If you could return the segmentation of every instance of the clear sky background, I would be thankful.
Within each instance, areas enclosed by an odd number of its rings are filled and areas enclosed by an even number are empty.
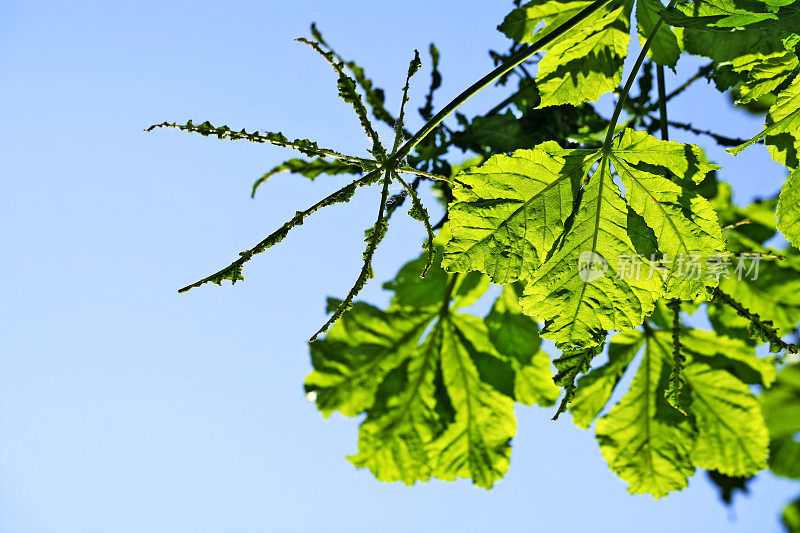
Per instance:
[[[419,485],[381,484],[367,471],[356,471],[343,457],[355,450],[357,420],[334,416],[325,422],[303,393],[302,382],[310,367],[305,341],[325,319],[324,299],[347,291],[359,268],[364,230],[371,222],[378,190],[362,190],[350,204],[319,213],[280,245],[247,265],[244,284],[206,287],[178,296],[176,289],[225,265],[300,209],[339,187],[347,177],[322,177],[313,183],[287,174],[275,178],[249,199],[251,181],[291,153],[273,147],[213,140],[174,131],[141,132],[154,122],[196,120],[315,138],[323,145],[363,154],[367,144],[349,108],[336,99],[335,77],[313,51],[293,41],[315,20],[344,57],[356,57],[388,95],[394,109],[412,50],[436,42],[441,49],[444,85],[435,102],[441,105],[489,69],[488,48],[505,49],[508,41],[494,29],[511,6],[511,1],[270,1],[262,2],[0,2],[0,184],[0,281],[0,532],[303,532],[662,531],[666,532],[777,531],[780,508],[799,491],[797,485],[762,474],[731,510],[724,507],[701,471],[691,480],[689,489],[655,502],[650,496],[628,496],[625,484],[609,471],[591,432],[579,430],[566,419],[554,424],[551,410],[520,407],[510,474],[489,493],[464,481]],[[760,130],[760,118],[730,112],[726,99],[701,83],[670,105],[672,117],[738,137]],[[786,173],[759,146],[742,154],[721,176],[736,185],[739,203],[776,192]],[[417,224],[398,216],[375,264],[377,277],[362,297],[380,305],[388,299],[378,285],[418,252],[423,235]],[[466,104],[465,113],[482,113],[508,93],[490,90]],[[684,58],[667,83],[673,87],[694,73],[699,62]],[[427,87],[427,61],[412,96],[417,108]],[[716,162],[730,166],[732,158],[712,148]]]

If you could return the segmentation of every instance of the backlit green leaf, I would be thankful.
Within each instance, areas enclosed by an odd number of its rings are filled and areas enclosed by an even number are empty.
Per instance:
[[[648,342],[641,364],[627,394],[609,413],[598,420],[596,434],[601,449],[611,469],[627,482],[631,493],[648,493],[659,498],[671,492],[688,486],[688,478],[694,473],[695,468],[690,457],[691,445],[696,433],[688,419],[668,404],[664,396],[669,370],[665,364],[671,357],[671,353],[658,343]]]
[[[769,436],[758,400],[752,394],[746,385],[724,370],[715,369],[705,364],[697,363],[689,365],[685,373],[688,384],[691,388],[691,411],[697,419],[698,438],[691,452],[692,461],[698,466],[732,476],[747,476],[752,475],[767,467],[768,444]]]
[[[646,337],[639,331],[631,331],[615,335],[609,343],[608,362],[601,366],[593,369],[579,380],[577,391],[569,409],[574,423],[579,427],[588,428],[593,421],[606,405],[624,373],[644,343]]]
[[[648,54],[654,62],[672,68],[676,66],[681,51],[676,36],[668,25],[662,23],[652,41]],[[663,5],[657,0],[636,0],[636,17],[638,24],[638,35],[641,43],[644,43],[652,32],[663,10]]]
[[[582,102],[593,102],[603,94],[616,88],[620,81],[623,61],[626,54],[630,38],[630,3],[612,3],[594,13],[563,38],[548,47],[545,56],[540,62],[536,79],[541,98],[541,107],[563,104],[577,105]],[[498,29],[519,42],[531,42],[547,34],[591,3],[585,0],[566,1],[546,0],[534,0],[512,12]],[[541,22],[545,23],[544,29],[534,32]]]
[[[313,371],[306,380],[306,390],[325,416],[337,410],[346,416],[367,415],[360,427],[358,453],[348,458],[355,466],[369,468],[379,480],[412,483],[436,477],[441,479],[470,478],[478,486],[489,488],[507,471],[511,451],[510,442],[516,431],[513,403],[552,405],[559,392],[552,380],[548,356],[542,350],[536,322],[521,313],[515,288],[506,287],[485,319],[455,312],[458,307],[471,304],[489,287],[484,274],[448,275],[440,267],[441,251],[437,252],[434,266],[425,278],[418,278],[422,257],[403,266],[395,279],[383,286],[395,292],[390,307],[385,311],[363,303],[355,303],[331,329],[324,339],[311,343]]]
[[[790,175],[781,192],[777,209],[777,213],[778,227],[783,234],[796,248],[800,248],[800,169],[795,169]]]
[[[800,150],[800,74],[793,79],[789,86],[780,93],[769,111],[764,130],[744,144],[728,150],[732,154],[736,155],[746,148],[763,139],[768,148],[773,159],[783,164],[790,169],[798,168],[798,154]]]

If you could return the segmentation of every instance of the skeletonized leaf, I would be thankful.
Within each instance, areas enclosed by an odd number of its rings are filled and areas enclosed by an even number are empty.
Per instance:
[[[322,158],[318,158],[311,160],[305,160],[297,158],[292,158],[278,165],[263,175],[253,184],[251,197],[254,197],[258,187],[274,175],[283,172],[288,172],[301,175],[312,180],[322,174],[334,175],[345,174],[356,174],[362,172],[362,168],[358,166],[337,160],[329,160]]]

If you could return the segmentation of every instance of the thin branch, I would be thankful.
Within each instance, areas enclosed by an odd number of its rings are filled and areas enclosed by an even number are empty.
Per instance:
[[[741,258],[753,258],[773,260],[780,261],[784,261],[788,258],[779,254],[763,252],[729,252],[730,256]]]
[[[454,185],[458,183],[442,176],[426,172],[413,168],[409,166],[402,166],[397,169],[398,171],[415,175],[427,178],[436,181],[443,181]]]
[[[721,228],[724,231],[728,230],[732,230],[742,226],[751,224],[753,223],[750,219],[745,219],[740,221],[733,224],[731,224]]]
[[[747,309],[730,295],[718,288],[714,290],[716,298],[736,311],[738,315],[750,321],[751,325],[750,330],[751,336],[755,335],[759,339],[770,344],[770,348],[772,352],[783,350],[793,354],[797,354],[799,350],[797,345],[785,342],[777,333],[777,329],[773,326],[772,321],[762,320],[759,315]]]
[[[427,261],[421,273],[420,277],[424,277],[432,264],[434,259],[434,237],[433,230],[431,226],[429,214],[423,205],[415,189],[407,184],[399,175],[395,174],[395,178],[399,181],[412,199],[413,207],[410,214],[413,218],[422,222],[426,230],[428,238],[423,247],[427,252]]]
[[[663,65],[658,64],[656,69],[657,75],[658,98],[660,127],[661,131],[661,139],[665,141],[669,140],[668,118],[667,111],[667,99],[665,89],[665,74]]]
[[[343,62],[332,52],[325,52],[317,42],[302,38],[296,40],[309,46],[321,55],[331,66],[335,70],[339,77],[338,84],[340,97],[345,101],[351,104],[363,127],[368,136],[372,141],[373,145],[372,154],[382,159],[385,158],[385,150],[381,144],[377,133],[374,129],[369,119],[367,111],[360,94],[356,90],[356,81],[349,77],[343,70]]]
[[[204,136],[214,135],[220,139],[245,140],[256,143],[262,143],[295,149],[309,156],[325,156],[334,158],[352,165],[356,165],[366,170],[372,170],[376,165],[371,160],[345,155],[330,149],[319,147],[316,142],[305,139],[297,139],[291,141],[279,132],[262,132],[257,131],[249,133],[244,129],[238,132],[231,129],[227,126],[214,127],[210,122],[206,121],[199,125],[194,125],[190,119],[185,125],[166,122],[149,126],[143,131],[150,132],[158,128],[173,128],[200,134]]]
[[[680,340],[681,324],[680,316],[681,314],[681,300],[673,299],[668,302],[668,306],[672,311],[673,316],[672,325],[673,355],[673,368],[670,374],[669,383],[664,395],[670,404],[685,415],[689,415],[682,406],[681,396],[684,383],[682,372],[685,367],[686,358],[682,351],[682,345]]]
[[[737,146],[747,141],[745,139],[733,138],[721,135],[708,130],[702,130],[693,127],[691,123],[681,123],[673,121],[669,121],[668,124],[672,127],[685,130],[697,135],[706,135],[710,137],[720,145],[723,146]]]
[[[713,68],[713,62],[712,62],[700,68],[697,73],[690,78],[680,86],[665,96],[664,100],[668,102],[682,93],[687,89],[695,82],[707,76]],[[654,103],[645,110],[652,111],[657,107],[658,103]]]
[[[389,190],[389,185],[392,181],[392,177],[390,173],[386,172],[384,177],[380,203],[376,222],[372,229],[368,244],[364,254],[364,258],[363,265],[358,277],[345,299],[341,302],[333,314],[319,330],[310,338],[310,342],[314,342],[319,336],[327,331],[330,326],[338,320],[341,316],[350,306],[355,298],[364,286],[372,274],[372,260],[378,245],[383,238],[386,232],[387,226],[385,219],[385,212]]]
[[[178,292],[183,293],[209,282],[220,284],[224,280],[229,280],[233,283],[244,279],[242,275],[242,266],[254,256],[279,243],[285,238],[291,229],[303,223],[305,218],[324,207],[349,200],[355,192],[357,187],[372,184],[376,177],[380,175],[379,171],[375,170],[341,188],[303,211],[298,211],[295,216],[274,232],[250,249],[240,253],[240,258],[225,268],[213,274],[182,288]]]
[[[649,50],[651,45],[663,23],[663,12],[654,25],[643,46],[634,64],[615,108],[611,119],[609,123],[608,128],[602,149],[604,154],[610,153],[611,145],[614,135],[616,126],[629,94],[632,86]],[[678,0],[671,0],[665,10],[672,9]]]

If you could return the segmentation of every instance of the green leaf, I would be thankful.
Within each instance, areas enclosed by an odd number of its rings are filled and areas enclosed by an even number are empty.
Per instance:
[[[771,93],[777,89],[793,75],[800,63],[794,53],[787,51],[781,51],[771,54],[749,54],[735,58],[730,63],[732,70],[737,73],[746,75],[739,89],[739,98],[737,103],[747,103]]]
[[[782,514],[782,521],[788,533],[796,533],[800,532],[800,497],[786,506]]]
[[[450,481],[458,477],[473,479],[474,485],[489,488],[506,474],[510,460],[510,442],[516,432],[516,423],[513,410],[513,400],[494,389],[482,379],[475,361],[492,355],[480,350],[480,346],[488,337],[485,325],[479,318],[465,315],[454,315],[442,323],[440,353],[444,385],[456,414],[453,421],[442,435],[431,445],[435,456],[434,476]]]
[[[694,0],[690,2],[679,4],[673,9],[665,11],[665,21],[672,26],[678,26],[706,28],[739,28],[768,20],[778,20],[778,7],[766,5],[764,3],[750,0]]]
[[[630,3],[612,3],[595,12],[563,38],[550,45],[545,56],[540,62],[536,79],[541,98],[541,107],[563,104],[577,105],[583,102],[594,102],[604,93],[614,90],[620,82],[622,66],[629,42],[630,21]],[[500,26],[500,31],[519,42],[531,42],[544,36],[591,3],[585,0],[566,1],[548,0],[534,0],[511,12]],[[542,21],[546,24],[544,28],[533,33]]]
[[[562,104],[576,105],[583,102],[594,102],[602,95],[613,90],[618,86],[621,79],[623,61],[628,49],[630,26],[629,18],[630,8],[628,3],[614,7],[603,8],[588,18],[586,22],[573,31],[569,38],[559,40],[548,48],[544,58],[539,63],[539,68],[536,79],[541,98],[540,108]]]
[[[562,349],[581,348],[597,344],[602,331],[623,330],[638,326],[653,309],[655,302],[663,292],[663,281],[657,276],[651,276],[649,260],[643,259],[640,271],[630,276],[621,275],[615,264],[622,258],[636,257],[638,252],[630,236],[628,207],[614,182],[607,158],[602,158],[597,169],[584,187],[572,222],[548,260],[530,276],[521,301],[524,311],[546,322],[542,335],[553,340]]]
[[[765,127],[763,131],[742,145],[727,150],[731,153],[736,155],[746,148],[763,139],[773,159],[791,169],[798,167],[798,153],[800,149],[800,74],[793,79],[789,86],[778,95],[767,116]]]
[[[725,369],[747,384],[758,384],[768,388],[774,383],[776,376],[775,362],[773,357],[757,357],[754,348],[740,340],[727,337],[714,332],[694,329],[686,329],[681,331],[681,343],[686,354],[693,361],[709,365],[715,368]]]
[[[493,282],[502,284],[529,277],[535,268],[539,266],[563,229],[571,210],[582,177],[596,158],[587,158],[588,151],[569,154],[553,142],[546,142],[530,150],[519,150],[510,155],[496,155],[480,166],[472,167],[457,175],[459,185],[453,189],[455,200],[449,209],[452,237],[446,246],[443,266],[448,270],[462,272],[477,270],[487,273]]]
[[[620,374],[644,341],[645,349],[642,361],[629,391],[609,413],[599,419],[596,425],[597,438],[611,469],[631,484],[629,490],[636,493],[647,492],[659,497],[684,487],[697,466],[735,477],[749,476],[764,468],[766,460],[767,431],[758,401],[745,383],[749,378],[748,373],[757,375],[767,386],[775,379],[772,358],[758,359],[753,348],[739,341],[692,329],[681,330],[681,342],[687,362],[683,371],[686,414],[680,412],[668,403],[665,395],[671,370],[674,366],[671,329],[655,330],[648,324],[644,333],[632,332],[612,340],[608,368],[592,381],[591,373],[583,379],[589,388],[585,406],[576,419],[584,428],[607,401]],[[737,377],[743,372],[746,378]]]
[[[698,466],[732,476],[750,476],[767,467],[768,444],[769,436],[758,400],[752,394],[746,385],[724,370],[715,369],[698,361],[686,367],[685,375],[691,390],[691,411],[695,416],[699,435],[691,453],[692,461]]]
[[[688,486],[688,478],[696,471],[689,452],[696,433],[689,419],[669,405],[664,396],[669,371],[665,362],[671,359],[671,352],[660,344],[648,341],[640,366],[628,392],[610,412],[596,422],[596,435],[602,452],[612,470],[629,484],[629,493],[649,493],[657,498]]]
[[[777,209],[777,213],[778,227],[783,234],[796,248],[800,248],[800,169],[795,169],[790,175],[786,183],[782,188]]]
[[[779,36],[776,32],[761,28],[749,28],[731,31],[728,27],[721,31],[706,27],[698,28],[685,28],[682,33],[682,44],[685,51],[691,54],[704,56],[714,60],[719,63],[725,63],[740,57],[753,56],[767,56],[772,54],[785,52],[785,48]]]
[[[638,326],[663,294],[692,298],[706,286],[715,285],[717,280],[678,276],[681,263],[674,261],[664,277],[650,266],[657,252],[674,257],[721,252],[724,248],[715,212],[707,200],[666,178],[698,182],[715,167],[706,161],[697,147],[656,140],[645,133],[625,131],[616,139],[608,156],[599,151],[563,149],[553,142],[545,142],[530,150],[519,150],[510,155],[496,155],[481,165],[460,173],[449,212],[453,234],[445,249],[444,267],[454,272],[477,271],[486,272],[495,283],[527,280],[521,303],[526,313],[547,322],[542,334],[564,349],[580,349],[597,344],[602,331],[629,329]],[[613,179],[614,168],[620,173],[628,191],[625,200]]]
[[[523,130],[522,121],[515,116],[509,109],[506,113],[474,118],[467,128],[462,132],[453,133],[452,139],[454,146],[464,149],[470,149],[478,153],[485,151],[494,153],[507,152],[533,144]]]
[[[506,285],[485,320],[491,341],[496,349],[511,366],[515,372],[514,395],[516,401],[528,405],[550,406],[554,404],[560,391],[553,381],[550,366],[550,358],[541,348],[541,342],[536,322],[523,313],[518,301],[519,295],[513,285]]]
[[[665,177],[693,182],[699,184],[709,172],[720,169],[720,167],[708,161],[701,149],[695,145],[660,140],[645,132],[626,129],[614,140],[612,147],[612,153],[631,165],[643,164],[658,167],[666,171]]]
[[[761,404],[764,411],[764,417],[771,437],[791,437],[800,432],[800,363],[794,363],[783,368],[778,375],[777,381],[774,386],[763,391],[761,395]]]
[[[795,363],[782,369],[774,386],[762,392],[760,398],[762,408],[770,436],[770,467],[773,473],[780,476],[796,479],[800,479],[800,443],[796,439],[796,435],[800,433],[800,364]]]
[[[436,409],[437,405],[435,378],[440,355],[446,342],[444,330],[440,327],[435,328],[419,348],[399,354],[403,363],[381,382],[377,392],[377,398],[359,429],[358,453],[348,457],[354,466],[369,468],[379,481],[401,481],[410,485],[418,480],[427,481],[432,475],[429,453],[429,445],[442,429],[444,422]]]
[[[706,286],[713,287],[718,283],[718,278],[687,275],[683,261],[695,257],[705,260],[723,254],[725,247],[716,213],[710,203],[700,195],[690,193],[669,179],[670,174],[680,179],[702,178],[707,172],[714,168],[712,164],[702,162],[699,149],[693,146],[657,140],[643,132],[633,132],[626,130],[615,142],[611,158],[627,190],[626,198],[632,209],[640,215],[656,235],[658,249],[668,261],[666,297],[693,301]]]
[[[632,331],[615,335],[609,343],[608,362],[601,366],[593,369],[587,374],[580,378],[577,384],[577,391],[569,407],[573,422],[578,426],[585,429],[589,427],[594,420],[607,404],[624,373],[646,340],[641,331]]]
[[[428,313],[401,310],[383,311],[365,303],[357,302],[330,331],[324,340],[310,344],[311,359],[315,369],[306,379],[305,390],[314,398],[318,408],[326,418],[336,410],[347,416],[355,416],[373,406],[378,385],[392,369],[399,365],[404,353],[415,349],[424,330],[435,316],[435,311]]]
[[[275,174],[288,171],[288,172],[301,175],[312,180],[322,174],[334,175],[345,174],[357,174],[363,172],[361,167],[336,160],[332,161],[321,158],[317,158],[312,160],[306,160],[295,158],[286,161],[278,165],[263,175],[253,184],[251,197],[255,196],[257,188]]]
[[[457,477],[471,478],[477,486],[489,488],[507,472],[511,441],[517,429],[513,410],[514,401],[530,404],[552,405],[559,392],[552,381],[548,356],[542,350],[536,322],[521,313],[515,288],[506,287],[485,319],[455,312],[458,307],[470,305],[488,289],[486,277],[480,273],[452,276],[440,269],[441,249],[428,276],[419,279],[419,268],[425,260],[424,256],[403,266],[395,279],[383,286],[395,292],[387,311],[356,302],[330,330],[326,337],[310,345],[314,371],[307,377],[306,390],[325,416],[337,410],[348,416],[367,413],[359,431],[358,453],[348,458],[357,467],[368,467],[379,480],[412,483],[435,477],[449,481]]]
[[[654,62],[674,69],[681,53],[677,38],[670,27],[663,23],[658,29],[656,34],[652,39],[648,55]],[[638,24],[638,37],[643,45],[654,29],[663,9],[663,5],[657,0],[636,0],[636,17]]]

